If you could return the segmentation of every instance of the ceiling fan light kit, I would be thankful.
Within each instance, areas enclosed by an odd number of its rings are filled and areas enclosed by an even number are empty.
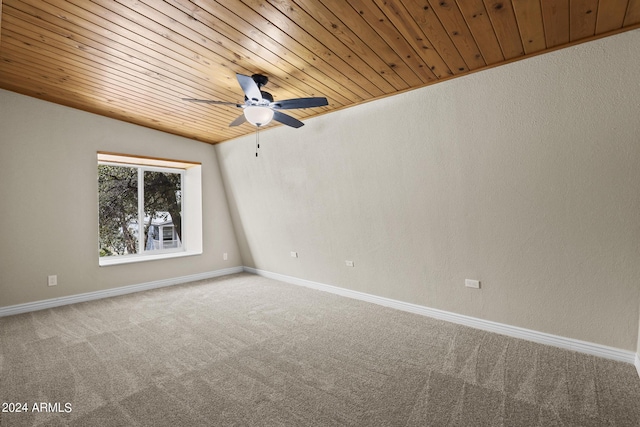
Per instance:
[[[266,106],[248,106],[244,108],[244,115],[247,121],[257,127],[265,126],[271,122],[273,118],[274,114],[274,110]]]
[[[187,98],[181,98],[186,101],[212,104],[217,105],[228,105],[244,109],[243,114],[230,123],[230,127],[239,125],[248,122],[257,127],[262,127],[268,124],[273,120],[294,128],[298,128],[304,125],[301,121],[278,110],[311,108],[329,105],[326,97],[295,98],[276,102],[270,93],[260,90],[268,81],[267,77],[259,74],[255,74],[250,77],[242,74],[236,74],[236,77],[245,95],[245,99],[244,104],[222,101]]]

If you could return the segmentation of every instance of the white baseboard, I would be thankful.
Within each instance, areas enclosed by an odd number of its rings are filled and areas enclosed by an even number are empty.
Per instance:
[[[4,307],[0,307],[0,317],[41,310],[76,303],[121,295],[228,275],[239,273],[243,271],[284,282],[327,292],[433,318],[543,344],[549,345],[609,359],[634,364],[640,377],[640,354],[625,350],[508,325],[436,309],[377,296],[308,280],[248,267],[233,267],[225,269],[185,276],[104,290]]]
[[[490,321],[427,307],[386,298],[338,287],[248,267],[244,267],[244,271],[288,283],[315,289],[384,306],[430,317],[487,331],[570,350],[618,361],[634,364],[634,360],[640,376],[640,361],[635,353],[625,350],[545,333]]]
[[[243,267],[235,267],[168,279],[165,279],[149,282],[98,291],[79,294],[56,298],[21,304],[3,307],[0,307],[0,317],[13,315],[87,301],[116,296],[137,292],[190,282],[218,277],[231,274],[243,272]]]

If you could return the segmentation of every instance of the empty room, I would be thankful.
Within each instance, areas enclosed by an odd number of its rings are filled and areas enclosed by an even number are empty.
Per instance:
[[[0,426],[640,426],[640,0],[91,0],[0,0],[0,385]]]

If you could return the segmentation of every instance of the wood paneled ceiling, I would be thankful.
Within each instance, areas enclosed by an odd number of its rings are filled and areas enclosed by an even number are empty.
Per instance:
[[[267,75],[270,81],[266,88],[277,100],[311,96],[327,96],[329,107],[286,111],[300,119],[402,92],[551,50],[640,27],[640,0],[206,0],[0,0],[0,88],[214,144],[254,131],[249,123],[231,129],[227,125],[242,112],[234,107],[183,102],[180,98],[203,98],[242,103],[243,95],[234,73]]]

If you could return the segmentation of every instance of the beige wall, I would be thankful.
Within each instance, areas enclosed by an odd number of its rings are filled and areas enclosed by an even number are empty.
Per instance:
[[[2,225],[2,242],[0,246],[0,307],[169,278],[179,277],[242,265],[224,193],[214,148],[209,145],[178,137],[0,90],[0,218]],[[98,150],[202,162],[204,237],[202,255],[174,259],[105,267],[98,267],[97,246],[97,177],[96,154]],[[47,287],[47,275],[58,275],[59,286]],[[222,261],[222,252],[229,252],[229,261]]]
[[[308,120],[300,130],[283,127],[262,131],[260,157],[254,158],[254,135],[216,146],[245,265],[260,269],[535,330],[629,350],[637,348],[640,295],[640,85],[640,31],[636,30]],[[464,288],[464,278],[482,280],[482,290]],[[345,260],[354,260],[355,268],[345,267]],[[290,258],[290,251],[298,251],[299,258]]]

